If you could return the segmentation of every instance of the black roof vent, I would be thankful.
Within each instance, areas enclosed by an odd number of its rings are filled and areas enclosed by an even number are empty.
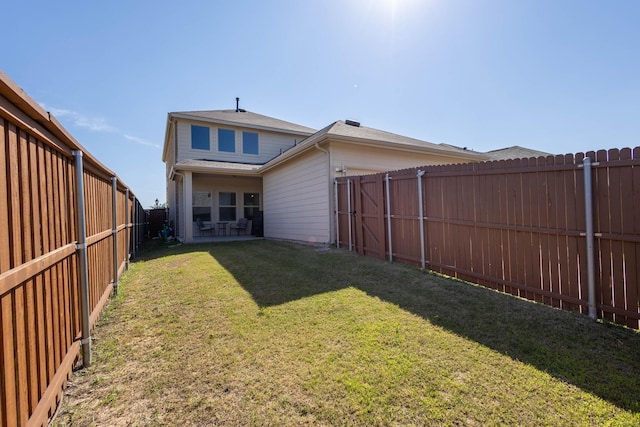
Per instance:
[[[347,120],[344,122],[348,125],[356,127],[360,127],[360,122],[359,122],[352,120]]]
[[[236,112],[240,112],[243,113],[247,111],[244,109],[239,108],[239,102],[240,98],[238,97],[236,97]]]

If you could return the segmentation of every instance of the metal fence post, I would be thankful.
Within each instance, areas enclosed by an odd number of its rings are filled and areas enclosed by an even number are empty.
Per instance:
[[[131,249],[131,235],[132,231],[130,227],[130,215],[131,211],[129,208],[129,190],[127,187],[126,191],[125,212],[126,248],[126,268],[129,268]]]
[[[386,198],[387,216],[388,236],[389,258],[389,262],[392,262],[393,258],[392,238],[391,219],[392,215],[391,214],[390,191],[390,177],[387,172],[385,179],[386,187]]]
[[[338,204],[339,200],[338,191],[339,187],[337,178],[334,181],[334,194],[335,212],[335,216],[336,238],[336,247],[339,248],[340,246],[339,219],[339,215]]]
[[[425,173],[425,170],[417,170],[418,188],[419,214],[420,241],[421,257],[421,266],[423,270],[426,268],[425,250],[424,227],[423,197],[422,186],[422,178]]]
[[[593,320],[597,319],[596,302],[595,268],[594,251],[593,209],[592,194],[592,178],[591,169],[592,165],[591,160],[588,156],[583,159],[584,184],[585,198],[585,233],[586,239],[587,261],[588,300],[588,309],[589,315]]]
[[[351,195],[351,180],[347,178],[347,188],[348,210],[348,220],[349,242],[349,251],[352,251],[352,216]]]
[[[113,272],[114,276],[113,293],[117,296],[118,290],[118,285],[119,279],[118,274],[119,270],[118,265],[118,234],[117,211],[117,177],[112,177],[112,203],[113,207],[112,211],[112,222],[113,227],[112,231],[113,251]]]
[[[76,184],[76,204],[77,226],[77,238],[76,249],[78,253],[79,263],[79,275],[82,335],[81,342],[83,361],[83,367],[89,367],[91,363],[91,343],[89,289],[86,234],[85,202],[84,193],[83,154],[81,150],[72,150],[75,162]]]
[[[138,208],[135,197],[132,202],[133,206],[133,216],[132,220],[133,232],[132,237],[133,235],[132,253],[134,260],[137,254],[138,240]]]

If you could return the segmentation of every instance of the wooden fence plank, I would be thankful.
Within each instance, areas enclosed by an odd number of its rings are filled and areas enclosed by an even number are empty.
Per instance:
[[[35,279],[30,279],[25,284],[25,295],[26,331],[27,335],[26,340],[27,372],[28,378],[26,383],[29,395],[29,412],[30,414],[37,405],[39,398],[38,371],[37,342],[37,329],[35,299]]]
[[[621,204],[620,215],[620,226],[622,234],[631,234],[635,232],[634,217],[634,190],[633,185],[627,185],[633,183],[633,167],[621,168],[619,173],[620,187],[620,200]],[[621,306],[630,311],[637,309],[634,304],[636,296],[633,292],[634,286],[629,284],[637,283],[636,268],[631,261],[635,259],[636,255],[636,243],[626,241],[622,243],[622,253],[621,264],[623,269],[622,286],[622,296],[623,298]],[[629,148],[620,150],[620,160],[628,160],[632,159],[633,153]],[[625,318],[625,325],[633,328],[637,328],[637,320],[630,317]],[[622,183],[628,183],[626,186]]]
[[[581,169],[575,176],[576,186],[576,229],[581,231],[586,232],[585,190],[584,169]],[[578,256],[580,261],[578,266],[579,270],[578,272],[580,277],[579,292],[580,298],[586,302],[588,298],[587,262],[586,264],[587,255],[586,238],[583,237],[577,240]],[[588,157],[593,160],[595,159],[595,152],[588,152],[586,153],[576,153],[575,158],[577,163],[584,164],[584,159]],[[584,314],[588,308],[583,306],[581,310]]]
[[[9,237],[9,222],[8,197],[7,168],[8,164],[6,156],[7,150],[6,141],[8,138],[7,132],[8,132],[6,121],[0,117],[0,235]],[[10,242],[8,238],[0,239],[0,274],[10,269]],[[0,297],[2,296],[2,292],[0,292]]]
[[[564,221],[564,196],[562,182],[562,174],[564,171],[556,169],[549,174],[548,198],[549,214],[549,218],[550,222],[548,227],[556,230],[561,229]],[[550,288],[554,295],[560,295],[561,276],[560,255],[560,239],[557,233],[549,237],[549,262],[551,274]],[[564,165],[564,156],[555,156],[547,158],[552,165]],[[557,298],[552,298],[551,301],[552,306],[559,308],[561,304],[561,300]]]
[[[622,212],[624,209],[624,205],[621,195],[621,168],[614,167],[610,167],[608,171],[608,177],[610,211],[609,213],[610,227],[609,233],[623,234],[622,219]],[[611,240],[612,298],[611,305],[617,308],[625,308],[624,274],[623,260],[624,256],[624,246],[622,241],[616,240]],[[613,149],[608,151],[608,163],[614,163],[620,159],[620,153],[618,149]],[[626,324],[626,317],[614,314],[614,318],[617,323]]]
[[[378,255],[380,259],[385,259],[385,254],[387,245],[386,241],[387,239],[385,229],[385,210],[386,208],[384,192],[384,178],[382,174],[377,174],[376,186],[378,191],[376,191],[377,197],[376,202],[378,207],[377,214],[377,234],[379,241],[379,253]]]
[[[537,266],[537,255],[534,249],[534,233],[527,233],[521,237],[522,261],[524,265],[525,282],[524,283],[530,290],[537,284],[534,277]],[[534,210],[536,207],[532,200],[534,191],[533,186],[535,175],[531,173],[523,173],[522,180],[523,192],[523,225],[533,227],[534,223]],[[524,294],[525,298],[532,300],[536,299],[535,293],[527,290]],[[525,167],[529,166],[536,163],[536,159],[528,159],[523,162]]]
[[[580,298],[579,289],[579,255],[577,238],[573,236],[566,236],[565,240],[566,248],[566,261],[567,263],[565,269],[567,282],[562,289],[563,293],[576,298]],[[575,231],[579,230],[577,223],[577,211],[581,208],[577,196],[581,189],[577,188],[576,179],[576,174],[583,174],[581,169],[577,168],[564,175],[564,185],[566,189],[565,195],[566,199],[566,222],[565,226],[567,230]],[[565,302],[563,308],[573,311],[580,311],[580,306]],[[564,164],[575,163],[575,159],[573,155],[568,155]],[[582,202],[582,210],[584,205]]]
[[[9,423],[13,420],[18,419],[18,413],[17,392],[15,372],[14,334],[13,321],[14,316],[13,309],[13,292],[0,296],[0,312],[2,315],[0,318],[0,343],[2,350],[0,353],[0,377],[3,393],[3,401],[1,402],[3,417]]]
[[[7,167],[8,171],[7,175],[9,187],[9,200],[8,204],[9,212],[9,222],[10,226],[8,238],[11,246],[10,257],[10,263],[12,268],[22,264],[22,248],[23,246],[21,217],[20,183],[19,156],[17,134],[17,130],[15,126],[10,125],[8,128],[8,150]]]
[[[354,220],[356,249],[359,255],[364,255],[365,251],[364,232],[364,225],[362,213],[363,208],[362,203],[363,193],[362,182],[362,177],[356,177],[352,177],[354,185],[353,191],[355,204],[354,211],[355,209]]]
[[[35,278],[34,300],[36,327],[35,333],[36,337],[37,359],[38,373],[37,371],[38,389],[39,397],[43,394],[47,388],[48,378],[47,364],[49,351],[48,351],[46,338],[47,334],[45,323],[45,299],[44,295],[45,279],[45,273],[40,273]]]
[[[14,343],[15,353],[15,372],[17,395],[17,407],[19,424],[24,425],[28,419],[30,414],[29,409],[29,399],[27,373],[27,357],[28,357],[26,340],[25,315],[25,308],[24,287],[19,287],[14,292],[14,323],[15,339]]]

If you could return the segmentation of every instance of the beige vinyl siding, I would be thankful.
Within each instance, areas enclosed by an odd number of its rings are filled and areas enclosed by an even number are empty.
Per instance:
[[[217,151],[218,143],[218,125],[187,121],[182,120],[177,122],[178,136],[178,157],[177,161],[182,161],[192,159],[206,159],[233,162],[262,164],[284,151],[292,147],[296,142],[300,142],[303,137],[299,136],[298,137],[287,134],[280,134],[273,132],[267,132],[239,127],[227,126],[219,126],[221,129],[235,130],[235,153],[221,152]],[[191,149],[191,124],[209,127],[210,143],[210,150]],[[259,142],[259,154],[242,154],[242,131],[257,133]]]
[[[407,152],[381,148],[332,142],[331,144],[332,160],[332,170],[339,168],[346,167],[346,175],[361,175],[409,168],[428,165],[432,165],[456,163],[465,163],[469,161],[452,156],[447,156],[435,154],[427,154],[412,152]],[[337,177],[343,174],[334,172]]]
[[[314,150],[265,173],[263,178],[264,196],[264,227],[265,237],[279,239],[302,241],[312,243],[326,243],[330,241],[329,188],[328,163],[327,154]]]

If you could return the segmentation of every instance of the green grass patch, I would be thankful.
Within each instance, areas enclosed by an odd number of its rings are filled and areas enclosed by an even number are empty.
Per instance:
[[[640,333],[595,322],[581,315],[565,312],[474,286],[340,250],[317,251],[315,247],[265,241],[170,247],[159,245],[144,252],[121,280],[120,295],[110,303],[95,333],[94,364],[85,372],[79,372],[73,379],[55,425],[367,425],[640,425]]]

